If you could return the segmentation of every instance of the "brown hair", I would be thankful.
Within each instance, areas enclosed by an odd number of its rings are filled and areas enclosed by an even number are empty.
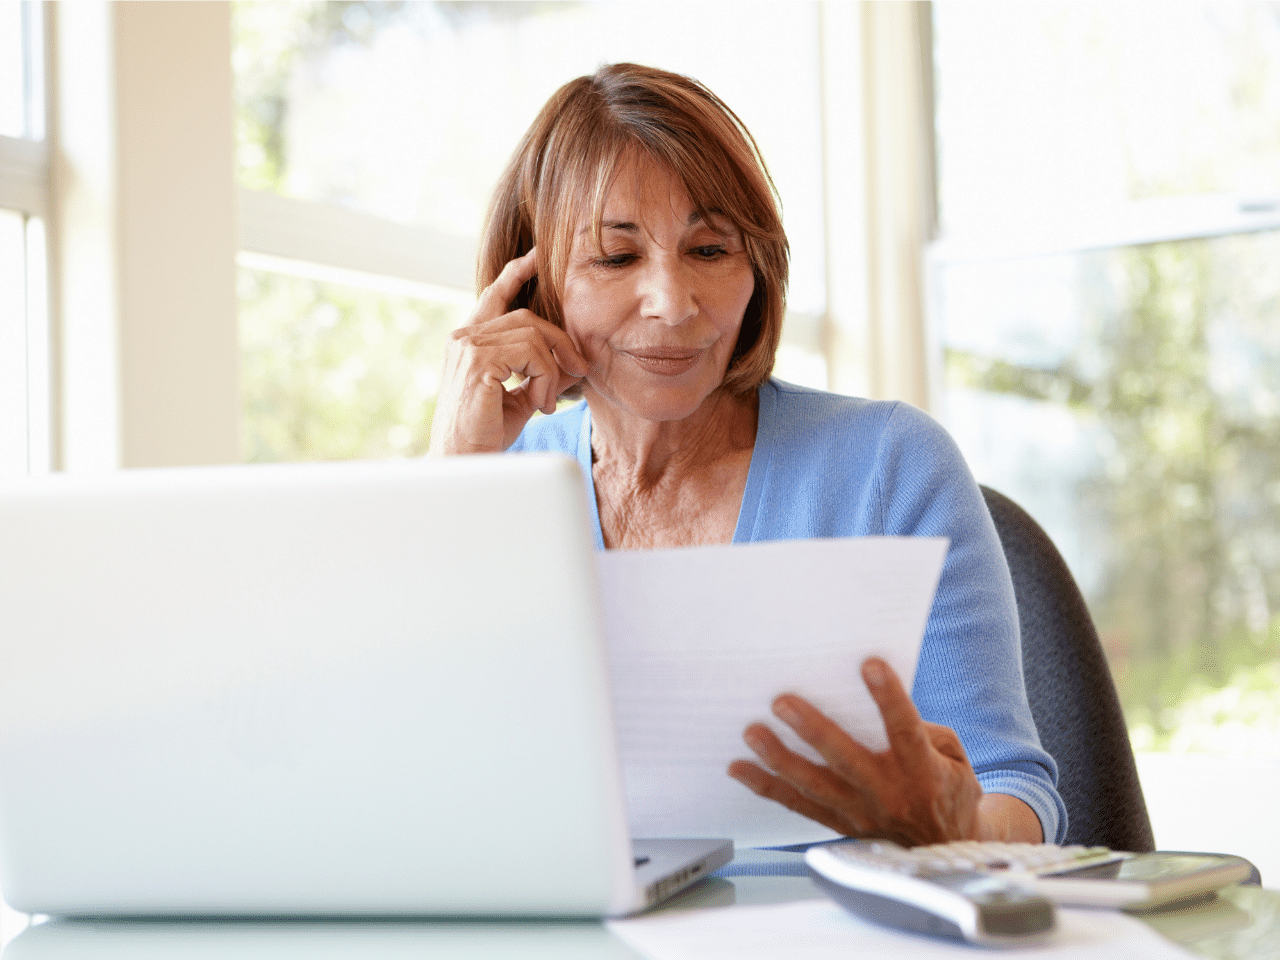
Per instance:
[[[776,190],[753,138],[730,108],[697,80],[653,68],[622,63],[603,66],[593,75],[570,80],[551,97],[520,142],[496,188],[486,221],[478,264],[478,289],[489,287],[507,262],[538,246],[538,278],[528,283],[516,302],[563,328],[561,300],[574,233],[589,209],[595,226],[596,245],[601,246],[600,227],[606,195],[623,161],[636,153],[667,168],[681,183],[704,220],[713,211],[740,231],[756,282],[723,385],[732,393],[747,393],[765,381],[772,370],[781,333],[789,265],[789,247],[782,225]]]

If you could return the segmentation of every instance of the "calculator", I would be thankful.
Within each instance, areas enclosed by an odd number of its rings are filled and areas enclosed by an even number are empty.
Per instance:
[[[906,848],[887,841],[845,841],[813,847],[805,855],[806,866],[817,884],[851,912],[875,922],[988,946],[1030,943],[1050,935],[1054,927],[1054,904],[1123,908],[1138,911],[1208,894],[1249,877],[1253,868],[1240,857],[1206,854],[1121,852],[1098,846],[980,842],[961,842]]]
[[[1057,924],[1053,902],[1033,891],[1021,875],[986,871],[969,862],[955,864],[935,855],[913,856],[913,852],[889,843],[852,841],[811,847],[805,854],[805,863],[813,880],[835,901],[859,917],[883,925],[984,946],[1033,945],[1050,937]]]
[[[906,849],[882,842],[873,842],[870,846],[885,858],[927,864],[934,868],[974,869],[994,874],[1017,875],[1031,889],[1058,904],[1123,908],[1129,910],[1148,909],[1191,897],[1202,896],[1247,878],[1253,867],[1243,858],[1226,855],[1164,852],[1140,853],[1114,851],[1102,846],[980,842],[959,842]]]

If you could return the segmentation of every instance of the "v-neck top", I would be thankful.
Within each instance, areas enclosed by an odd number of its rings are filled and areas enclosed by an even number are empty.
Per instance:
[[[1039,817],[1047,841],[1062,843],[1066,836],[1067,812],[1056,790],[1057,768],[1040,745],[1023,683],[1017,610],[1007,563],[981,492],[952,438],[940,425],[911,405],[827,393],[771,379],[760,386],[756,438],[733,538],[734,543],[850,536],[945,536],[951,541],[923,641],[912,697],[923,719],[955,729],[985,791],[1013,795],[1029,804]],[[511,448],[511,452],[559,451],[576,457],[583,471],[598,549],[605,549],[592,473],[591,414],[585,401],[555,414],[532,419]]]

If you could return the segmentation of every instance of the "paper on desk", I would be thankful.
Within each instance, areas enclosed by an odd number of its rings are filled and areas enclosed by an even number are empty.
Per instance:
[[[635,836],[723,836],[743,846],[810,842],[835,836],[830,830],[755,795],[725,773],[731,760],[752,756],[741,737],[747,723],[767,721],[792,748],[817,756],[769,713],[771,700],[784,690],[802,694],[873,750],[888,746],[879,714],[860,677],[860,664],[871,653],[884,657],[911,690],[923,633],[948,543],[944,538],[854,538],[640,551],[615,551],[598,554],[618,731],[632,831]]]
[[[828,900],[805,900],[786,904],[667,912],[608,923],[611,931],[648,960],[805,960],[848,960],[852,957],[892,957],[896,960],[951,960],[977,957],[975,949],[957,942],[906,933],[862,921]],[[1117,911],[1058,908],[1058,928],[1050,943],[1037,947],[999,949],[999,960],[1186,960],[1193,955],[1162,937],[1145,923]]]

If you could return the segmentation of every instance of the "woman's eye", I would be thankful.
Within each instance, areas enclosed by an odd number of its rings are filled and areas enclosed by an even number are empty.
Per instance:
[[[705,245],[693,248],[692,253],[696,256],[703,259],[712,260],[717,259],[727,252],[725,247],[721,245]]]
[[[635,255],[630,253],[621,253],[602,256],[595,261],[598,266],[611,267],[618,267],[627,265],[635,259]]]

